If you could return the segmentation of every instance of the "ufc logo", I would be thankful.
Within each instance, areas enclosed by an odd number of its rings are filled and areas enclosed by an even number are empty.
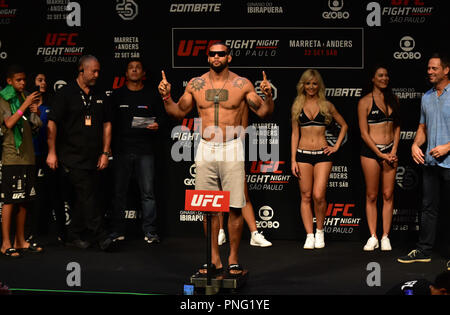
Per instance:
[[[25,198],[25,193],[14,193],[12,197],[12,199],[18,199]]]
[[[218,191],[196,190],[186,190],[185,205],[185,210],[202,211],[227,212],[229,211],[229,205],[230,191]]]
[[[184,118],[182,124],[181,129],[184,131],[193,131],[195,132],[200,130],[201,122],[201,118]]]
[[[218,200],[223,199],[223,196],[203,195],[194,194],[191,202],[191,206],[197,207],[201,205],[201,207],[207,207],[210,202],[211,206],[216,208],[220,208],[222,204],[218,204]]]
[[[338,212],[342,212],[342,215],[345,217],[352,217],[353,215],[349,211],[350,208],[354,208],[355,206],[355,204],[337,204],[330,203],[328,206],[326,214],[326,216],[336,216]]]
[[[117,75],[114,79],[113,83],[113,87],[112,88],[114,89],[118,89],[122,87],[125,83],[126,78],[122,76],[123,77],[119,77]]]
[[[79,33],[48,33],[46,37],[45,44],[45,46],[60,46],[65,43],[69,46],[75,46],[76,44],[73,40],[73,38],[77,37]]]
[[[212,44],[213,44],[220,41],[218,40],[181,40],[178,48],[177,55],[178,56],[198,56],[201,50],[202,51],[207,52]]]
[[[415,6],[423,6],[424,4],[424,2],[419,0],[409,1],[411,0],[391,0],[391,5],[400,6],[407,6],[411,3],[409,2],[413,2]]]
[[[269,173],[269,172],[277,174],[281,174],[283,172],[280,170],[278,170],[279,166],[286,163],[283,161],[252,161],[250,172],[253,173]]]

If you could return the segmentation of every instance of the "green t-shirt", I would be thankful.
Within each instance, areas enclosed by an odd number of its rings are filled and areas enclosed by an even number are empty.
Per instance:
[[[27,117],[28,121],[22,118],[23,123],[22,143],[18,150],[16,150],[13,130],[7,128],[4,122],[6,118],[11,116],[10,104],[1,97],[0,98],[0,109],[1,129],[3,136],[2,165],[35,165],[35,157],[32,139],[32,129],[39,128],[42,124],[39,116],[33,113]]]

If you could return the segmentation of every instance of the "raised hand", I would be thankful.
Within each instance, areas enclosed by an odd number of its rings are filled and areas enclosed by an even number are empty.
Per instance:
[[[260,88],[264,95],[268,96],[272,96],[272,89],[270,83],[267,79],[267,77],[264,71],[262,72],[263,76],[263,80],[260,84]]]
[[[26,97],[24,102],[22,103],[27,107],[29,107],[31,105],[39,102],[40,92],[36,91]]]
[[[162,72],[162,79],[158,87],[159,93],[160,93],[162,97],[166,97],[169,95],[170,95],[171,88],[171,84],[168,82],[165,74],[164,71],[160,71]]]

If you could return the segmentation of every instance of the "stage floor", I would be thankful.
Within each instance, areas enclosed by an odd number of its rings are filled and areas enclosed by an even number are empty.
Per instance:
[[[133,293],[173,295],[182,295],[184,285],[205,260],[205,238],[163,238],[160,244],[148,245],[142,239],[123,240],[119,251],[107,253],[91,248],[84,250],[59,245],[55,242],[48,243],[43,254],[27,254],[19,259],[0,258],[0,281],[11,289],[13,295],[22,294],[62,294],[68,291],[80,294]],[[397,257],[407,254],[412,247],[393,243],[392,252],[364,252],[362,248],[364,244],[359,242],[339,241],[328,241],[324,249],[314,250],[302,250],[303,241],[288,241],[274,240],[272,248],[251,247],[247,238],[241,242],[240,261],[249,272],[248,282],[235,293],[245,295],[375,295],[384,294],[391,288],[402,281],[423,278],[433,281],[436,275],[445,270],[446,259],[435,252],[430,263],[401,264],[396,261]],[[373,269],[367,267],[372,261],[380,265],[380,286],[369,286],[366,281]],[[81,286],[68,286],[67,281],[71,279],[73,269],[67,267],[72,261],[79,264]],[[228,243],[221,246],[222,258],[226,267]]]

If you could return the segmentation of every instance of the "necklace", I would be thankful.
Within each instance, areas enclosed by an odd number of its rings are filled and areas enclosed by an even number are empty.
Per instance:
[[[214,103],[215,105],[219,103],[219,96],[228,81],[229,74],[228,72],[227,78],[224,83],[222,87],[214,96]],[[209,73],[210,84],[214,91],[217,91],[217,89],[215,89],[212,82],[211,76]]]
[[[229,74],[228,72],[227,78],[224,83],[222,87],[214,96],[214,118],[215,126],[218,126],[219,124],[219,96],[224,88],[227,82],[228,82]],[[213,91],[217,91],[214,87],[212,81],[210,73],[209,75],[210,83],[213,90]]]

